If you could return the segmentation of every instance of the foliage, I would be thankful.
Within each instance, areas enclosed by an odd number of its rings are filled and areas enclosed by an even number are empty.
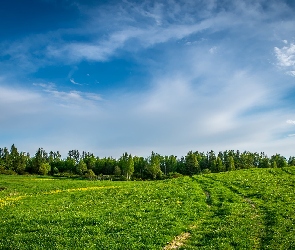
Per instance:
[[[96,176],[92,169],[90,169],[86,171],[84,175],[85,177],[91,180],[97,179],[96,178]]]
[[[158,177],[160,177],[162,173],[160,165],[160,157],[159,155],[152,152],[152,154],[150,158],[149,158],[145,169],[148,174],[153,178],[151,179],[156,179],[158,175]]]
[[[78,164],[77,163],[76,170],[77,174],[82,175],[84,175],[84,172],[85,174],[87,170],[87,166],[85,162],[83,162],[85,161],[81,159]]]
[[[40,167],[39,168],[39,174],[42,175],[47,175],[51,170],[51,165],[48,163],[41,163]]]
[[[119,166],[115,166],[114,173],[115,176],[120,176],[121,174],[121,170]]]
[[[186,174],[191,175],[193,175],[199,173],[200,171],[199,163],[196,155],[191,151],[189,151],[186,156],[185,158]]]
[[[177,158],[175,155],[165,156],[152,152],[150,156],[145,158],[125,153],[118,159],[110,157],[100,158],[89,152],[83,151],[81,155],[78,150],[70,150],[66,158],[62,159],[59,151],[55,152],[52,151],[48,154],[43,148],[39,148],[33,158],[27,153],[18,151],[13,143],[9,151],[7,148],[0,148],[0,172],[6,174],[39,174],[60,175],[77,174],[82,177],[86,174],[88,170],[92,170],[96,176],[106,176],[115,175],[117,179],[131,180],[138,179],[144,180],[147,179],[161,179],[170,178],[169,173],[173,172],[182,175],[187,175],[191,176],[195,174],[214,173],[243,169],[258,168],[282,168],[295,165],[295,156],[290,156],[288,160],[280,154],[276,154],[269,157],[262,152],[260,154],[247,151],[242,152],[231,150],[221,151],[217,154],[212,150],[206,153],[195,151],[189,151],[184,157]],[[125,176],[119,178],[120,175]]]

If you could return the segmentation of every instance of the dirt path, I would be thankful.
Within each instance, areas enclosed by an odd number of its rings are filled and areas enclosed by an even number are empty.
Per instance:
[[[190,233],[186,232],[183,233],[175,237],[174,240],[164,247],[163,250],[168,250],[177,249],[183,245],[186,240],[190,237]]]

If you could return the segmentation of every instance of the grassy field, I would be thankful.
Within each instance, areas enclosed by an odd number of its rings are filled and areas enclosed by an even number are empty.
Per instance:
[[[94,181],[71,179],[57,179],[50,177],[28,176],[0,176],[0,249],[173,249],[177,247],[184,249],[295,249],[295,196],[294,192],[295,178],[295,167],[280,169],[253,169],[214,174],[201,175],[161,181],[129,182]]]

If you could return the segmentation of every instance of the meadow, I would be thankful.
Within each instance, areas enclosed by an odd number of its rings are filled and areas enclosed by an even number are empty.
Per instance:
[[[285,168],[253,169],[242,170],[212,174],[208,174],[157,181],[94,181],[66,178],[56,178],[49,176],[16,176],[0,175],[0,249],[167,249],[295,249],[295,196],[294,192],[295,178],[295,166]]]

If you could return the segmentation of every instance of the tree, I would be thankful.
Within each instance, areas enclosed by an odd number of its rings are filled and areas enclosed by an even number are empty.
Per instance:
[[[153,179],[155,179],[158,177],[156,176],[161,176],[162,173],[160,165],[160,159],[159,155],[152,152],[152,153],[150,157],[147,162],[146,169],[147,173],[152,176]]]
[[[85,173],[85,177],[91,180],[95,179],[96,177],[96,176],[92,169],[88,169]]]
[[[254,164],[255,158],[254,154],[251,153],[247,151],[243,152],[240,156],[241,168],[248,169],[254,167]]]
[[[115,176],[120,176],[121,174],[121,170],[119,166],[115,166],[114,173]]]
[[[225,170],[225,166],[224,166],[222,161],[220,157],[218,156],[216,159],[216,168],[218,172],[224,172]]]
[[[15,168],[15,171],[19,174],[24,174],[26,170],[29,157],[29,155],[24,153],[25,152],[23,152],[19,154]]]
[[[32,161],[32,169],[33,173],[39,173],[39,171],[43,163],[47,163],[48,161],[48,155],[44,149],[43,148],[39,148],[36,153]]]
[[[162,159],[163,162],[162,171],[166,175],[171,172],[176,172],[177,168],[177,157],[173,155],[169,155],[171,156],[164,156]]]
[[[77,174],[82,175],[87,171],[87,166],[85,162],[81,159],[78,164],[77,163],[76,170]]]
[[[215,154],[213,150],[212,150],[208,153],[207,154],[209,169],[212,170],[210,171],[214,173],[218,172],[216,165],[216,158]]]
[[[182,156],[177,162],[177,169],[176,171],[181,174],[186,174],[185,158]]]
[[[268,157],[262,152],[260,155],[259,162],[259,168],[269,168],[271,165]]]
[[[8,169],[11,170],[15,171],[16,170],[18,166],[16,165],[18,165],[19,155],[18,151],[14,144],[11,147],[9,158],[9,164]]]
[[[200,169],[199,164],[197,158],[197,156],[191,151],[189,151],[186,156],[185,158],[186,174],[190,175],[191,176],[200,172]]]
[[[65,169],[65,160],[64,162],[61,158],[61,155],[59,151],[56,152],[50,151],[49,156],[49,163],[51,167],[52,172],[53,174],[57,174],[59,172],[63,172]]]
[[[289,157],[288,164],[290,166],[295,166],[295,157]]]
[[[115,166],[118,165],[117,160],[111,157],[106,158],[102,159],[103,164],[102,173],[102,174],[106,175],[110,175],[113,174]]]
[[[228,159],[228,169],[226,170],[231,171],[235,170],[235,167],[234,160],[233,156],[229,156]]]
[[[76,163],[77,165],[80,159],[80,154],[78,150],[71,150],[68,152],[68,156],[70,159],[74,159]]]
[[[122,172],[122,174],[127,178],[125,179],[130,180],[131,177],[134,171],[134,162],[132,157],[130,153],[129,156],[127,152],[125,152],[121,157],[119,161],[121,166]]]
[[[74,173],[76,170],[76,164],[75,159],[69,157],[68,156],[64,162],[64,166],[63,170],[66,171]]]
[[[87,169],[94,169],[95,167],[96,160],[95,156],[91,153],[87,152],[89,153],[86,153],[83,151],[82,157],[87,166]]]
[[[271,167],[273,168],[277,168],[277,164],[275,160],[272,162],[271,163]]]
[[[44,163],[46,162],[42,163],[40,164],[42,165],[40,165],[38,173],[41,175],[46,175],[51,171],[51,167],[49,163],[48,162]]]
[[[147,164],[146,159],[145,159],[142,157],[135,156],[133,157],[134,167],[134,175],[139,178],[143,178],[144,176],[144,172],[146,164]]]
[[[133,159],[131,155],[131,153],[128,158],[128,167],[126,171],[127,175],[126,178],[127,176],[127,180],[130,179],[134,171],[134,164]]]
[[[280,155],[281,154],[275,154],[277,155],[273,155],[270,160],[270,161],[272,165],[275,161],[277,166],[279,168],[287,167],[288,165],[286,158]]]

